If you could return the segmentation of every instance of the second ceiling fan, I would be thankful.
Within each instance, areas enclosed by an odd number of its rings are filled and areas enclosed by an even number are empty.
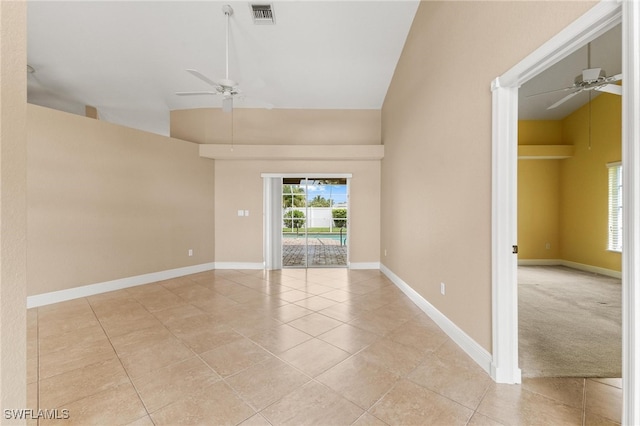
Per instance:
[[[618,74],[611,76],[607,76],[605,71],[601,68],[591,68],[591,44],[587,44],[587,64],[588,68],[583,70],[581,74],[577,75],[574,80],[574,84],[568,87],[534,94],[529,96],[535,96],[552,93],[567,91],[572,91],[570,93],[548,107],[546,109],[553,109],[559,106],[575,96],[587,90],[590,95],[592,90],[614,94],[618,95],[622,95],[622,87],[615,83],[622,80],[622,74]]]

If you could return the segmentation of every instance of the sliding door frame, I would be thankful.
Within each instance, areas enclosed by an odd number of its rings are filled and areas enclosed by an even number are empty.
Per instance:
[[[348,207],[350,206],[350,179],[353,177],[351,173],[303,173],[262,173],[264,191],[263,196],[263,256],[266,270],[282,269],[283,265],[282,258],[282,189],[283,179],[288,178],[298,178],[310,180],[315,179],[347,179],[347,199]],[[349,237],[350,208],[348,208],[347,226],[347,242]],[[347,263],[345,266],[349,269],[349,245],[347,245]],[[308,262],[305,267],[309,267]]]

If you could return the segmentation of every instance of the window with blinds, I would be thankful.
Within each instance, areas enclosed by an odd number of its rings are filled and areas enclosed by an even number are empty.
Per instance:
[[[608,245],[607,250],[621,252],[622,250],[622,216],[623,212],[622,187],[622,166],[620,162],[607,164],[608,170]]]

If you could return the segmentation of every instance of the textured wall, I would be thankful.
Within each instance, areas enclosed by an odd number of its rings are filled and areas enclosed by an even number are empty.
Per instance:
[[[0,405],[3,424],[15,424],[12,420],[4,419],[4,409],[26,409],[26,234],[27,230],[26,215],[26,163],[27,159],[26,136],[26,2],[13,2],[1,1],[0,6],[0,212]]]
[[[589,9],[594,2],[428,2],[420,4],[383,106],[382,117],[382,140],[385,147],[385,157],[382,162],[382,204],[381,222],[383,255],[381,261],[391,270],[483,347],[491,352],[491,124],[492,104],[490,82],[505,72]],[[439,294],[440,282],[447,283],[446,297]],[[416,214],[422,215],[419,221],[413,219]]]
[[[170,138],[33,105],[28,105],[28,292],[32,295],[214,261],[214,161],[198,157],[198,144]],[[186,255],[193,248],[193,257]]]

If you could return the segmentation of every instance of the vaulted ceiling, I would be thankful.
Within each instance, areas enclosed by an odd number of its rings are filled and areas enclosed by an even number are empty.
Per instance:
[[[235,101],[235,108],[262,107],[305,109],[380,109],[382,105],[416,11],[419,1],[282,1],[274,3],[237,1],[28,1],[28,62],[35,72],[28,75],[28,102],[83,115],[87,105],[96,107],[102,120],[165,135],[169,133],[169,114],[171,110],[222,106],[221,96],[177,96],[175,92],[209,90],[213,88],[184,70],[195,69],[214,80],[225,77],[225,52],[226,18],[222,8],[229,3],[233,9],[230,26],[229,77],[239,82],[244,98]],[[584,92],[552,111],[545,109],[568,92],[562,92],[530,97],[536,93],[571,86],[575,76],[588,67],[587,50],[585,46],[523,85],[520,91],[519,117],[523,119],[560,119],[588,101],[588,94]],[[591,66],[604,68],[609,76],[621,71],[621,35],[618,27],[591,42]],[[252,17],[251,4],[272,4],[276,24],[255,24]]]
[[[285,1],[272,3],[276,24],[254,24],[250,2],[243,1],[106,1],[28,1],[28,64],[36,71],[28,75],[28,102],[83,115],[86,105],[97,107],[100,119],[161,134],[169,134],[169,110],[221,106],[220,96],[179,97],[174,92],[181,91],[212,90],[205,83],[184,70],[194,68],[214,80],[225,77],[225,53],[226,17],[222,9],[228,3],[235,10],[230,19],[229,77],[239,82],[245,98],[234,103],[237,108],[250,107],[341,109],[380,109],[388,88],[419,2],[415,1]]]

